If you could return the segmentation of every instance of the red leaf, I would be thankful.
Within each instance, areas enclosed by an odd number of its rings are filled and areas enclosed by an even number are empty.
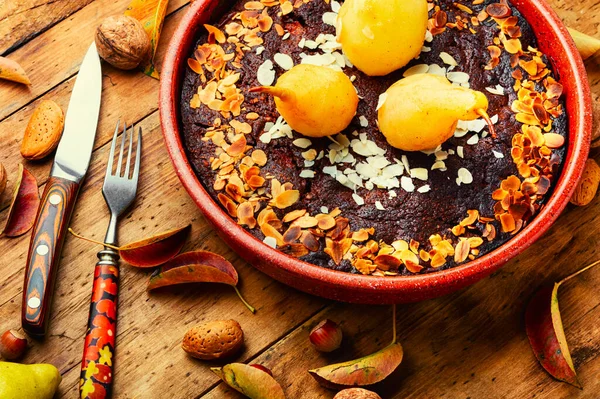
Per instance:
[[[148,287],[148,291],[160,287],[184,283],[204,282],[221,283],[227,284],[233,286],[237,285],[238,280],[238,276],[237,272],[231,263],[221,256],[207,251],[196,251],[182,254],[174,258],[159,269],[151,276]]]
[[[9,237],[16,237],[24,234],[31,229],[34,224],[40,202],[39,193],[36,178],[20,164],[19,167],[19,175],[16,183],[12,201],[4,229],[3,234]]]
[[[552,376],[557,379],[568,383],[581,389],[581,385],[578,380],[567,343],[562,323],[558,302],[558,289],[562,281],[554,284],[554,287],[548,286],[544,287],[537,292],[527,306],[525,318],[527,334],[533,351],[543,368]]]
[[[120,247],[119,253],[122,260],[133,266],[145,268],[158,266],[170,260],[180,252],[191,230],[191,224],[187,226],[151,237]]]
[[[365,357],[342,363],[331,365],[308,371],[322,386],[334,388],[371,385],[381,381],[390,375],[399,365],[403,358],[403,350],[400,343],[393,343],[381,350]]]

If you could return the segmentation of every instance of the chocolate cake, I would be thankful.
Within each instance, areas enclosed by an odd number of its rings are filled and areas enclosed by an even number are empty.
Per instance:
[[[199,180],[218,203],[242,226],[269,245],[309,263],[347,272],[377,275],[407,275],[430,272],[463,264],[502,245],[527,224],[544,204],[563,161],[567,122],[561,97],[562,88],[548,60],[539,50],[531,26],[510,3],[477,0],[459,3],[446,0],[429,1],[428,33],[420,56],[401,69],[382,77],[369,77],[352,66],[336,40],[335,20],[341,3],[332,0],[240,0],[214,25],[207,25],[187,63],[180,101],[185,147]],[[417,72],[445,75],[451,82],[486,93],[496,136],[491,135],[483,119],[459,123],[454,136],[438,148],[425,152],[405,152],[391,147],[377,128],[377,109],[381,94],[396,81]],[[307,138],[293,131],[278,114],[272,97],[248,91],[252,87],[274,84],[278,76],[299,63],[323,65],[345,72],[353,83],[360,98],[357,113],[351,125],[341,133],[327,138]]]

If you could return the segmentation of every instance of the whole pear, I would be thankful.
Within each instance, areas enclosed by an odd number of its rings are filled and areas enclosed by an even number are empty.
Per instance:
[[[347,75],[341,72],[326,67],[306,64],[298,64],[280,76],[275,86],[268,86],[252,88],[250,92],[263,92],[274,96],[277,110],[293,130],[309,137],[324,137],[338,133],[346,128],[350,123],[355,115],[359,99],[355,89]]]
[[[56,367],[50,364],[35,364],[27,365],[15,363],[4,362],[0,362],[0,398],[5,399],[52,399],[61,381],[61,376]]]
[[[445,77],[431,74],[417,74],[400,80],[388,88],[384,95],[383,105],[378,109],[378,118],[379,128],[391,146],[407,151],[418,151],[434,149],[454,135],[458,120],[473,120],[483,116],[490,126],[491,133],[494,134],[493,127],[487,115],[488,101],[486,96],[480,92],[451,84]]]
[[[420,54],[426,36],[428,16],[427,0],[346,0],[339,10],[337,24],[337,35],[343,51],[354,65],[360,70],[370,76],[383,76],[406,65],[409,61]]]

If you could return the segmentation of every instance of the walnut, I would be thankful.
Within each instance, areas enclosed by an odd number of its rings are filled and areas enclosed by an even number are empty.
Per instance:
[[[149,58],[151,50],[151,42],[141,23],[137,20],[128,16],[113,16],[105,19],[96,31],[95,41],[99,55],[106,61],[115,67],[120,69],[127,70],[133,69]]]

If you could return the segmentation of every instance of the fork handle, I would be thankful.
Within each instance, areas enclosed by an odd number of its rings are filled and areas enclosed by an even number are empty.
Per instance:
[[[43,338],[47,330],[55,279],[63,243],[74,206],[79,190],[79,183],[59,177],[51,176],[46,184],[34,226],[32,230],[25,275],[22,309],[22,327],[32,337]]]
[[[119,256],[117,252],[107,247],[98,253],[99,261],[95,267],[92,294],[81,369],[80,384],[80,399],[95,398],[110,398],[112,394],[112,384],[114,373],[114,361],[116,330],[119,273],[118,262]]]

